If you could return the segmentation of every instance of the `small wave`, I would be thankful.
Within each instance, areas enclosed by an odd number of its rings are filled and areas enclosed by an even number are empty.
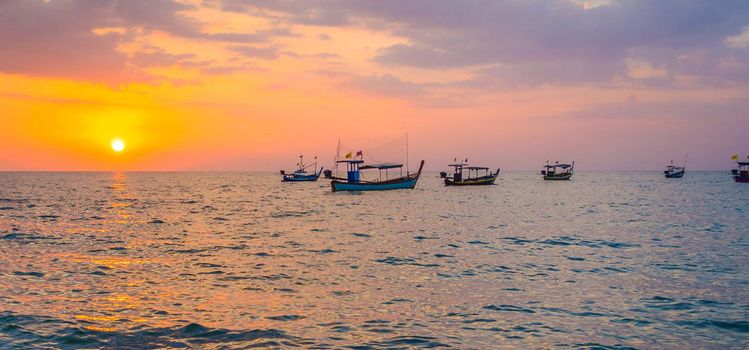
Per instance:
[[[353,346],[348,346],[348,348],[353,349],[395,348],[400,349],[406,347],[431,348],[448,348],[452,346],[436,341],[437,338],[425,336],[399,336],[381,341],[375,341],[369,342],[363,345]]]
[[[504,304],[500,305],[488,305],[483,307],[483,309],[495,311],[506,312],[512,312],[531,313],[535,313],[535,311],[531,309],[525,308],[519,306]]]
[[[194,323],[179,327],[156,328],[140,327],[122,331],[110,330],[100,330],[83,322],[71,322],[50,317],[17,315],[12,313],[0,313],[1,332],[12,337],[1,337],[7,346],[23,348],[51,347],[60,348],[144,348],[193,348],[218,347],[222,348],[289,347],[300,347],[300,338],[288,335],[283,331],[275,329],[234,330],[207,327]],[[40,323],[44,325],[43,330],[38,330]]]
[[[271,213],[270,217],[275,218],[298,217],[303,217],[317,213],[318,212],[313,210],[310,210],[306,211],[283,211]]]
[[[291,314],[293,315],[289,315],[269,316],[265,318],[267,319],[277,321],[294,321],[305,318],[304,316]]]
[[[331,294],[335,296],[347,296],[352,295],[355,293],[349,290],[345,290],[343,291],[332,291]]]
[[[620,318],[618,319],[612,319],[609,321],[613,323],[626,324],[631,325],[639,327],[644,327],[649,325],[653,323],[650,321],[638,319],[630,318]]]
[[[413,302],[413,300],[401,298],[395,298],[385,302],[380,303],[383,305],[391,305],[399,303],[409,303]]]
[[[478,318],[476,319],[471,319],[462,321],[462,322],[467,324],[480,323],[493,323],[497,321],[495,319],[487,318]]]
[[[441,266],[438,264],[429,264],[417,263],[417,259],[411,258],[401,258],[389,256],[389,257],[373,260],[376,262],[392,265],[410,265],[424,267],[434,267]]]
[[[574,345],[574,349],[597,350],[637,350],[637,348],[621,345],[607,345],[596,343],[579,343]]]
[[[439,239],[436,237],[429,237],[418,235],[420,236],[414,236],[413,239],[415,240],[419,240],[419,241],[423,240],[434,239]]]
[[[201,263],[203,262],[199,263],[193,264],[198,267],[213,268],[221,268],[225,267],[224,265],[209,263]]]
[[[172,249],[165,251],[168,253],[174,253],[187,254],[191,254],[200,253],[208,251],[208,249]]]
[[[332,249],[326,248],[325,249],[315,250],[306,250],[309,252],[320,254],[327,254],[339,252],[337,251]]]
[[[45,236],[21,233],[10,233],[0,237],[0,239],[15,240],[35,240],[56,239],[60,239],[59,237]]]
[[[14,271],[13,273],[14,275],[23,276],[30,276],[37,277],[39,278],[44,277],[45,274],[41,272],[31,271],[27,272],[23,271]]]
[[[695,308],[696,306],[695,304],[687,302],[678,301],[669,297],[655,296],[655,297],[648,299],[643,300],[646,307],[654,309],[663,310],[689,310]]]

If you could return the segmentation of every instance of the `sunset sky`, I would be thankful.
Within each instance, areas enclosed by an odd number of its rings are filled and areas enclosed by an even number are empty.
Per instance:
[[[229,0],[4,0],[0,2],[0,170],[274,170],[293,167],[300,153],[331,163],[339,139],[352,150],[385,148],[408,133],[412,168],[416,159],[426,159],[428,170],[440,170],[455,157],[505,169],[536,169],[547,160],[576,161],[580,170],[657,170],[687,153],[693,169],[731,169],[731,154],[749,154],[749,1],[630,0],[486,1],[424,0],[333,1]],[[111,146],[114,139],[123,140],[125,150],[116,153]]]

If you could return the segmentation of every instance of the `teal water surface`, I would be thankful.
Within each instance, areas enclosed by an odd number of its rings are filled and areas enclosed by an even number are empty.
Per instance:
[[[743,349],[749,341],[749,184],[735,184],[726,172],[689,172],[683,179],[666,179],[656,172],[616,173],[579,171],[570,182],[546,182],[533,172],[504,172],[493,187],[445,188],[435,172],[424,174],[414,190],[361,193],[331,193],[329,181],[283,184],[275,173],[231,173],[0,173],[0,348],[306,348],[329,349],[434,348],[485,349],[494,348]]]

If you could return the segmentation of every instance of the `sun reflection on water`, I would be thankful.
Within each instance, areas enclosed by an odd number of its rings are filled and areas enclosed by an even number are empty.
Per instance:
[[[114,221],[118,224],[128,224],[128,220],[131,216],[128,209],[133,203],[133,196],[129,191],[127,185],[127,175],[123,172],[118,172],[113,174],[112,179],[112,184],[110,185],[113,195],[112,201],[109,203],[111,208],[113,208],[116,214],[119,219]]]

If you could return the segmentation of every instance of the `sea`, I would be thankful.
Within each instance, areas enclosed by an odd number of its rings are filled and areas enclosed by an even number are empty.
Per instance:
[[[437,173],[424,173],[414,190],[352,193],[331,192],[329,181],[282,184],[279,174],[266,172],[0,173],[0,349],[188,348],[195,349],[301,348],[306,349],[747,349],[749,345],[749,184],[734,184],[728,172],[688,172],[683,179],[665,179],[660,172],[577,172],[571,181],[543,181],[536,172],[503,172],[494,186],[444,187]]]

